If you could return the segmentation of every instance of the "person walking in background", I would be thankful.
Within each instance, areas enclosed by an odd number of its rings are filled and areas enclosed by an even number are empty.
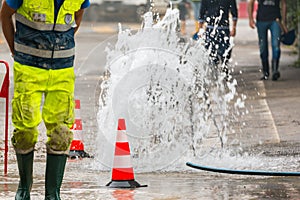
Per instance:
[[[15,198],[17,200],[29,200],[33,179],[32,173],[33,169],[34,148],[38,138],[38,126],[43,118],[47,131],[48,140],[46,144],[47,156],[46,160],[45,191],[45,200],[60,200],[60,189],[63,178],[67,156],[73,135],[70,129],[74,122],[74,89],[75,79],[73,63],[74,64],[75,47],[74,34],[78,29],[82,19],[84,11],[90,4],[89,0],[5,0],[2,5],[1,14],[2,30],[14,60],[14,96],[12,102],[12,122],[14,126],[13,135],[11,141],[16,153],[20,179],[18,188]],[[44,102],[41,116],[40,109],[43,98]],[[13,14],[15,17],[15,27],[13,20]]]
[[[197,31],[199,28],[199,22],[198,24],[200,10],[201,8],[201,1],[203,0],[191,0],[192,6],[193,7],[193,11],[195,22],[195,30]]]
[[[269,77],[269,64],[268,41],[268,32],[270,29],[271,35],[272,57],[271,65],[272,63],[272,80],[276,81],[280,76],[279,67],[279,63],[281,51],[280,47],[281,39],[281,31],[287,33],[286,20],[286,0],[258,0],[258,8],[257,12],[256,23],[253,16],[254,4],[255,0],[249,0],[248,4],[249,26],[254,29],[256,27],[257,27],[260,55],[260,60],[261,58],[263,76],[260,80],[267,80]]]
[[[189,14],[189,10],[191,6],[190,1],[188,0],[183,0],[178,4],[179,16],[180,21],[180,25],[181,29],[180,27],[181,33],[182,35],[186,35],[186,19],[188,18]]]
[[[199,29],[197,30],[199,37],[205,36],[205,47],[210,51],[211,61],[215,64],[222,62],[223,69],[222,70],[228,74],[228,68],[227,63],[231,57],[232,48],[230,41],[230,37],[234,37],[236,34],[236,29],[238,17],[238,12],[237,7],[236,0],[202,0],[202,3],[199,16]],[[232,17],[232,25],[230,26],[229,13]],[[204,31],[204,23],[206,23],[206,28]]]

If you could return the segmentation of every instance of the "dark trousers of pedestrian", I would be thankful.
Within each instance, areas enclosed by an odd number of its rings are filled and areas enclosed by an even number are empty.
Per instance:
[[[257,26],[258,38],[259,42],[260,56],[262,64],[263,77],[260,79],[264,79],[264,80],[268,79],[269,75],[269,61],[268,40],[268,33],[270,30],[271,36],[272,58],[272,70],[273,74],[272,76],[272,80],[277,80],[280,76],[280,74],[278,70],[279,66],[279,61],[281,53],[280,44],[281,32],[281,28],[278,22],[276,21],[258,21],[256,25]]]

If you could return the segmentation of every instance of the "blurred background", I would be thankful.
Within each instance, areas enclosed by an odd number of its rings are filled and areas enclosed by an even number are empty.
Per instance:
[[[163,16],[168,6],[172,3],[173,7],[177,7],[183,0],[90,0],[91,5],[86,11],[84,17],[84,21],[97,22],[142,22],[142,15],[146,12],[151,10],[159,17]],[[300,44],[300,0],[287,0],[287,24],[289,29],[296,29],[298,37],[297,42],[294,44],[298,52],[298,61],[297,65],[299,66],[300,62],[300,46],[297,44]],[[237,0],[238,7],[239,11],[239,19],[248,19],[247,6],[248,0]],[[192,8],[193,7],[189,7],[189,12],[187,12],[186,19],[193,19],[194,15]],[[186,0],[192,3],[193,0]]]
[[[133,22],[138,22],[142,21],[141,16],[147,11],[151,10],[155,13],[162,15],[164,14],[169,4],[169,0],[157,0],[153,1],[149,0],[90,0],[91,4],[88,10],[85,14],[85,20],[90,21],[110,21]]]

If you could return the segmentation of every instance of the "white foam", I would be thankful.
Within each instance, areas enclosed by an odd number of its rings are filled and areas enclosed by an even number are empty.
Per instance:
[[[237,95],[236,88],[237,84],[235,80],[225,83],[223,74],[220,69],[215,69],[209,64],[208,53],[204,47],[202,37],[197,41],[190,40],[182,43],[178,34],[179,23],[179,11],[175,9],[168,9],[164,17],[158,21],[153,21],[152,13],[146,13],[141,29],[136,32],[127,29],[123,30],[120,23],[118,39],[115,45],[106,48],[107,56],[106,70],[108,70],[110,75],[101,85],[102,91],[99,100],[98,122],[99,128],[97,143],[97,159],[104,167],[109,166],[112,162],[115,143],[117,122],[119,118],[125,118],[129,143],[131,147],[131,153],[133,157],[133,165],[136,171],[153,171],[165,169],[171,170],[183,168],[178,166],[180,160],[189,160],[206,154],[212,148],[223,146],[227,140],[226,133],[231,130],[229,121],[230,109],[242,108],[243,98],[236,99]],[[230,107],[230,103],[235,101],[238,106]]]

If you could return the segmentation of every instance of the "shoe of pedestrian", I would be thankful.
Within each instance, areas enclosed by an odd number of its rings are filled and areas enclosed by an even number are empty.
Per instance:
[[[280,73],[279,72],[275,72],[272,76],[272,80],[274,81],[278,80],[279,77],[280,79]]]
[[[262,61],[262,65],[263,77],[262,76],[260,80],[268,80],[269,74],[269,62],[267,61]]]
[[[262,76],[260,80],[268,80],[268,75],[263,75],[265,76]]]
[[[272,59],[272,69],[273,73],[272,76],[272,80],[274,81],[278,80],[279,77],[280,79],[280,72],[278,71],[279,65],[279,61],[278,59],[274,59],[273,61]]]

